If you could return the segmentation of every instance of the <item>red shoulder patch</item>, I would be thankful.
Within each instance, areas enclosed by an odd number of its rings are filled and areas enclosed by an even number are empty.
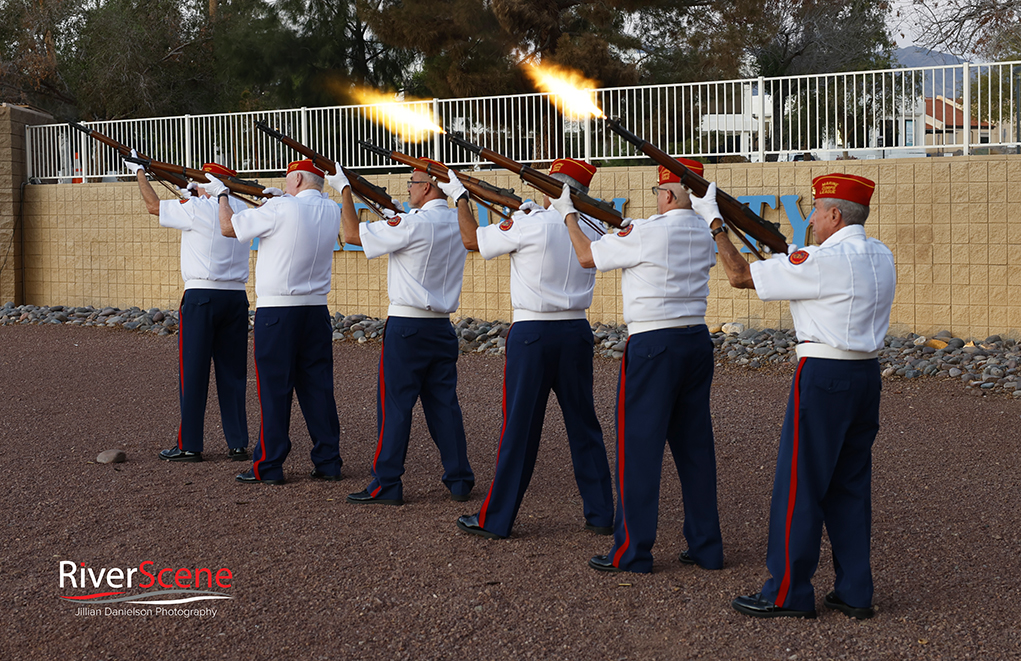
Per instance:
[[[629,224],[627,227],[617,232],[617,237],[624,237],[631,233],[634,226],[633,224]]]
[[[795,265],[799,265],[803,263],[808,259],[810,254],[806,251],[802,250],[797,250],[789,256],[789,262]]]
[[[512,228],[513,224],[513,219],[508,218],[499,223],[499,228],[503,231],[507,231]]]
[[[402,219],[402,217],[398,215],[394,216],[386,219],[387,224],[392,227],[395,227],[399,225]]]
[[[180,199],[179,200],[179,204],[184,204],[190,200],[187,198],[182,198]]]

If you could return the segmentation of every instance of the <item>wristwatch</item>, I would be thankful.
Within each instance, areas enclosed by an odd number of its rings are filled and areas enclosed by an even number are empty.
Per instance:
[[[726,225],[721,225],[721,226],[711,230],[711,236],[714,240],[719,234],[728,232],[728,229]]]
[[[230,193],[229,191],[221,191],[217,196],[218,200],[225,197],[229,197]]]

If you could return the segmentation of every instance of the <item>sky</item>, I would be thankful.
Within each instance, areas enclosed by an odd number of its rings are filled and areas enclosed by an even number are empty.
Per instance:
[[[917,37],[917,12],[913,5],[912,0],[892,0],[893,7],[888,24],[899,49],[917,45],[916,41]]]

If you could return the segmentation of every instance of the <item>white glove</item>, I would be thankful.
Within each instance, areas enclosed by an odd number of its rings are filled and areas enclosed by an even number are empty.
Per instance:
[[[326,176],[325,178],[328,184],[338,192],[342,193],[345,188],[350,186],[349,180],[344,174],[342,169],[338,167],[336,174]]]
[[[449,182],[440,182],[436,185],[449,197],[457,202],[463,197],[467,197],[468,193],[466,189],[452,169],[448,169]]]
[[[723,220],[716,199],[717,187],[715,182],[709,184],[705,196],[700,198],[692,194],[689,194],[693,210],[705,220],[709,224],[718,219]]]
[[[284,191],[278,188],[274,187],[268,187],[263,189],[263,194],[267,197],[280,196],[284,196]]]
[[[134,176],[140,170],[144,170],[143,166],[136,163],[121,159],[124,165]],[[132,158],[137,158],[138,155],[135,149],[132,149],[130,153]]]
[[[209,173],[205,173],[208,183],[198,182],[200,187],[204,188],[207,194],[215,198],[222,192],[224,192],[228,190],[225,184],[220,179]]]
[[[792,254],[798,250],[800,248],[795,244],[790,244],[787,250],[787,254]]]
[[[543,211],[546,209],[540,205],[532,200],[526,200],[519,206],[518,212],[529,213],[539,211]]]
[[[624,228],[628,227],[633,221],[633,219],[626,217],[622,219],[622,220],[619,227],[623,229]]]
[[[385,207],[381,207],[380,210],[384,218],[389,219],[396,217],[398,213],[390,209]]]
[[[575,208],[571,199],[571,191],[569,185],[564,183],[561,196],[555,199],[551,199],[551,206],[560,213],[562,217],[566,220],[567,216],[573,213],[578,213]]]

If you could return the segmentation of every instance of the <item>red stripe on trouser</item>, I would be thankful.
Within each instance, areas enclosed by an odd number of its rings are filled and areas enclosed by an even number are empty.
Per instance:
[[[376,451],[373,460],[373,472],[375,475],[376,465],[381,451],[385,426],[385,389],[384,366],[385,339],[381,346],[381,353],[379,365],[379,379],[378,384],[381,416],[379,438],[378,438]],[[381,484],[370,494],[373,498],[380,492],[382,485]]]
[[[775,604],[782,607],[789,590],[791,577],[790,556],[790,545],[791,527],[794,511],[797,488],[797,469],[799,445],[800,417],[800,376],[806,359],[802,358],[798,366],[794,381],[793,422],[793,433],[791,467],[791,474],[789,486],[784,540],[785,548],[785,564],[784,573],[777,596]]]
[[[183,296],[182,298],[182,304],[178,314],[178,329],[179,351],[179,380],[180,396],[182,407],[182,420],[179,425],[178,442],[178,448],[183,450],[183,442],[182,438],[183,428],[183,410],[184,398],[183,357]]]
[[[629,546],[629,536],[624,498],[625,441],[625,418],[627,345],[630,341],[630,336],[626,343],[624,353],[622,357],[620,384],[618,399],[617,440],[618,482],[618,492],[620,499],[621,514],[624,527],[624,542],[613,556],[612,563],[615,567],[619,566],[620,559]]]
[[[497,451],[497,462],[494,468],[494,478],[480,511],[478,520],[479,526],[484,528],[486,515],[495,484],[496,475],[498,475],[500,451],[503,442],[507,424],[507,360],[505,357],[505,364],[503,386],[503,400],[502,404],[503,422],[500,439]]]
[[[259,400],[260,410],[260,429],[259,434],[260,442],[260,459],[253,462],[253,474],[256,479],[261,479],[259,471],[259,464],[265,459],[266,455],[264,428],[264,415],[262,407],[261,394],[261,386],[255,349],[255,342],[253,338],[253,363],[255,367],[257,390],[257,395]]]

